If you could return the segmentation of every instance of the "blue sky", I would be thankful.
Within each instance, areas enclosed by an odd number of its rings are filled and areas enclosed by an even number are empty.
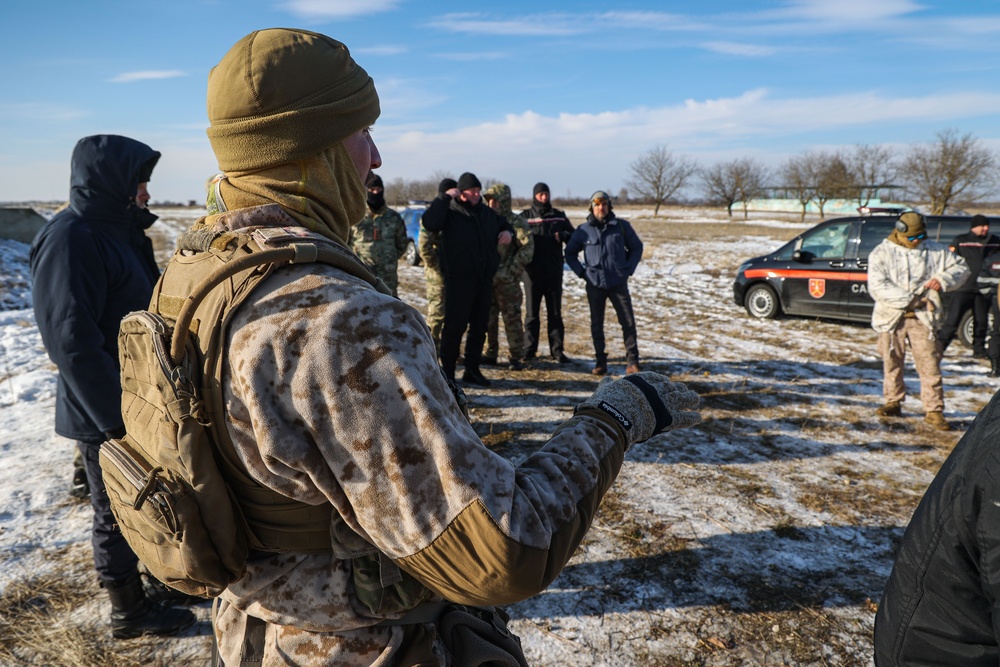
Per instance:
[[[949,128],[974,135],[990,148],[1000,149],[1000,2],[937,0],[587,1],[489,3],[401,0],[184,0],[129,2],[112,0],[2,0],[0,48],[0,201],[59,200],[67,196],[71,148],[80,137],[97,133],[123,134],[142,140],[164,154],[149,186],[154,201],[203,199],[205,179],[217,169],[206,135],[205,89],[208,71],[238,39],[257,28],[302,27],[343,40],[377,84],[384,112],[372,132],[383,156],[382,177],[422,178],[467,170],[509,183],[515,195],[528,196],[535,181],[548,181],[554,196],[585,196],[597,188],[615,192],[627,182],[629,164],[645,151],[662,144],[705,165],[745,156],[776,166],[792,154],[864,143],[908,147]]]

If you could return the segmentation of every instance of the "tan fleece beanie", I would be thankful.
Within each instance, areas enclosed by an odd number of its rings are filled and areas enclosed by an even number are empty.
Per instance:
[[[211,71],[208,79],[207,110],[211,125],[206,131],[222,171],[251,171],[280,165],[314,156],[375,121],[380,113],[379,101],[372,78],[354,61],[345,45],[327,36],[304,30],[275,28],[252,32],[237,42]]]

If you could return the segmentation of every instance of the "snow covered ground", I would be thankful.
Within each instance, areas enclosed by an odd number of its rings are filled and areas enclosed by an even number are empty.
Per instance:
[[[647,245],[644,259],[631,283],[644,369],[665,372],[702,394],[704,422],[696,428],[655,438],[633,448],[584,545],[549,590],[510,609],[531,665],[870,665],[872,620],[897,542],[917,501],[944,457],[998,386],[967,350],[952,346],[945,359],[946,414],[960,430],[941,434],[922,425],[916,398],[903,405],[911,416],[882,422],[872,414],[881,397],[881,371],[872,330],[864,326],[797,318],[755,321],[732,302],[732,275],[739,262],[767,251],[811,224],[772,214],[726,220],[723,210],[669,208],[654,220],[650,211],[627,211]],[[67,497],[73,447],[52,433],[55,371],[45,355],[31,312],[26,245],[0,240],[0,598],[18,583],[48,574],[88,579],[89,509]],[[487,443],[516,462],[528,454],[595,388],[586,301],[581,281],[567,273],[564,298],[569,368],[542,359],[524,373],[487,368],[493,387],[468,390],[477,430]],[[208,660],[208,624],[203,621],[182,638],[111,643],[124,659]],[[167,254],[173,234],[199,215],[194,209],[162,209],[158,244]],[[67,622],[100,627],[110,608],[99,594],[81,606]],[[402,298],[423,308],[422,269],[400,264]],[[607,331],[612,372],[624,372],[624,353],[617,324],[609,308]],[[914,396],[919,388],[911,367],[907,386]],[[573,222],[583,221],[583,211],[569,211]]]

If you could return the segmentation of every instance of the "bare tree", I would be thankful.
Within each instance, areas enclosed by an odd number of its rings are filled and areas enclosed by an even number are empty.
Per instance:
[[[738,201],[743,204],[744,218],[748,217],[749,201],[764,194],[768,171],[765,166],[751,158],[742,158],[714,165],[703,172],[702,179],[704,189],[709,198],[726,204],[729,217],[731,218],[733,205]]]
[[[630,166],[630,179],[626,185],[637,195],[652,200],[655,206],[654,217],[658,214],[659,208],[689,181],[698,171],[697,163],[685,156],[673,154],[666,146],[661,145],[650,150],[632,162]]]
[[[854,195],[859,206],[867,206],[873,198],[877,196],[880,190],[885,188],[891,184],[896,175],[895,154],[890,148],[880,145],[856,144],[852,153],[846,154],[844,158],[848,172],[854,184]]]
[[[800,220],[804,221],[808,205],[815,198],[815,185],[812,177],[813,173],[810,167],[810,153],[789,158],[779,169],[779,176],[782,180],[782,187],[798,201],[801,206],[801,215]]]
[[[817,204],[821,218],[825,218],[825,206],[831,200],[849,197],[853,192],[851,188],[852,181],[844,158],[840,154],[817,151],[809,154],[809,166],[814,187],[814,200]]]
[[[912,147],[900,168],[900,174],[917,193],[929,201],[931,215],[942,215],[949,206],[962,202],[971,202],[992,193],[997,179],[997,157],[970,134],[959,136],[957,129],[949,129],[939,133],[935,142],[929,145],[920,145]]]
[[[732,209],[739,196],[735,180],[732,176],[730,167],[732,163],[717,163],[702,171],[702,180],[704,192],[709,200],[726,204],[728,215],[732,219]]]

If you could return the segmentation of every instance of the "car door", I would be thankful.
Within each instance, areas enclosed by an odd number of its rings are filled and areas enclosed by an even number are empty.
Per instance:
[[[827,317],[843,316],[841,312],[847,309],[850,299],[849,275],[851,271],[847,259],[853,219],[845,218],[819,225],[803,234],[797,243],[792,260],[782,282],[782,299],[787,313]]]
[[[849,306],[848,311],[851,319],[862,321],[870,321],[872,311],[874,307],[874,302],[868,291],[867,277],[868,257],[875,247],[889,236],[895,226],[895,218],[876,218],[861,220],[861,228],[854,253],[854,274],[848,282],[849,300]]]

